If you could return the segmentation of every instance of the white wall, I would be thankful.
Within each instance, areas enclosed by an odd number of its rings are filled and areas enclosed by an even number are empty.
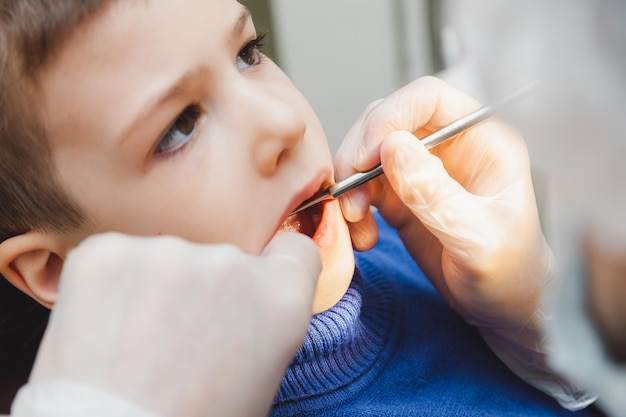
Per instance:
[[[407,79],[429,73],[427,29],[423,12],[424,0],[271,0],[274,37],[282,67],[310,102],[317,113],[326,131],[332,151],[336,150],[348,129],[371,101],[387,95],[405,83]]]

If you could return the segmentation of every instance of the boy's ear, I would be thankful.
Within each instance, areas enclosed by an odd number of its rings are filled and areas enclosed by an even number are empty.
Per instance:
[[[8,239],[0,243],[0,273],[16,287],[46,307],[51,308],[56,300],[59,281],[63,263],[69,248],[63,241],[61,236],[49,233],[32,231]]]

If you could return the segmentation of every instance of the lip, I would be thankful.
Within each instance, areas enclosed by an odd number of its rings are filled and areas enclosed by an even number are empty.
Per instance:
[[[332,171],[328,169],[320,169],[310,181],[293,196],[280,218],[276,228],[277,229],[301,203],[332,184],[330,180],[332,173]]]

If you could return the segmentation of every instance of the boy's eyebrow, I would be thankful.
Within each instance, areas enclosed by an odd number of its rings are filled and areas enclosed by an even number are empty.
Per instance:
[[[125,140],[129,137],[131,132],[144,120],[151,114],[153,110],[164,103],[172,100],[184,95],[188,90],[186,87],[192,79],[197,78],[208,69],[204,66],[200,66],[192,70],[187,71],[169,88],[163,93],[154,98],[149,100],[147,104],[142,108],[146,110],[140,110],[139,115],[131,123],[129,127],[124,129],[119,141],[119,145],[122,145]],[[241,35],[251,14],[247,7],[242,6],[242,10],[238,18],[233,27],[232,36],[237,37]]]
[[[186,89],[184,87],[193,77],[203,72],[204,68],[203,67],[199,67],[193,70],[188,71],[170,88],[156,99],[150,101],[148,108],[153,108],[159,105],[160,103],[168,101],[184,94]],[[242,11],[237,21],[233,27],[232,36],[236,37],[240,36],[244,29],[247,22],[251,15],[249,9],[243,5]]]
[[[248,20],[251,16],[250,10],[246,7],[242,5],[242,11],[233,29],[233,35],[240,35],[243,31]]]

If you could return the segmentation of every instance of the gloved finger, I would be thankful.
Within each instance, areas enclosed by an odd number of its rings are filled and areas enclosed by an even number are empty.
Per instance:
[[[480,105],[475,99],[441,80],[433,77],[423,77],[411,83],[395,92],[371,110],[360,129],[357,136],[358,145],[352,145],[355,149],[353,156],[352,167],[357,171],[362,171],[370,168],[376,164],[380,157],[380,148],[384,140],[394,131],[403,130],[416,134],[418,130],[425,132],[433,132],[462,117],[477,109]]]
[[[304,235],[299,233],[282,233],[273,238],[264,249],[260,256],[273,265],[274,277],[268,278],[275,282],[283,289],[287,287],[297,291],[301,292],[304,297],[312,302],[315,289],[322,268],[322,264],[319,252],[315,244],[311,239]]]
[[[313,241],[305,235],[298,233],[281,233],[272,239],[263,250],[261,256],[267,258],[284,261],[286,262],[285,267],[290,268],[286,263],[292,263],[294,268],[303,268],[307,276],[314,278],[314,284],[321,271],[322,265],[318,249]]]
[[[353,248],[359,251],[365,251],[374,247],[378,239],[378,229],[375,220],[370,210],[360,221],[352,223],[348,223],[348,227],[350,232]]]
[[[368,116],[384,99],[378,99],[369,104],[365,110],[349,130],[335,156],[334,164],[335,176],[336,180],[341,180],[351,175],[356,172],[353,165],[354,157],[359,146],[359,140],[363,127]],[[369,211],[370,201],[366,186],[362,186],[346,194],[339,199],[339,202],[344,216],[348,222],[357,222],[365,217]]]
[[[450,176],[440,159],[431,153],[408,132],[395,132],[385,142],[381,150],[382,163],[387,172],[387,179],[397,196],[426,229],[435,236],[442,246],[441,259],[443,274],[428,274],[437,288],[453,287],[456,310],[466,318],[482,324],[493,323],[492,305],[487,304],[484,311],[464,311],[465,306],[476,306],[476,299],[470,299],[474,295],[484,300],[507,300],[509,317],[499,316],[498,322],[523,323],[529,318],[528,310],[536,299],[539,286],[530,285],[524,280],[515,280],[510,277],[535,276],[534,264],[516,265],[510,261],[521,257],[538,260],[543,252],[540,248],[536,256],[529,252],[541,247],[541,237],[530,181],[530,174],[520,161],[528,161],[525,155],[516,155],[516,162],[510,159],[498,160],[483,154],[484,165],[479,179],[470,191]],[[469,136],[455,139],[460,142],[475,142]],[[520,294],[513,301],[507,294]],[[514,152],[517,148],[513,146],[509,151]],[[482,126],[491,129],[494,125]],[[454,141],[450,146],[458,147]]]
[[[409,131],[421,137],[439,129],[478,108],[478,102],[468,95],[433,77],[423,77],[395,92],[382,101],[374,103],[348,133],[335,161],[337,178],[343,178],[353,173],[370,169],[380,161],[380,146],[390,133],[399,130]],[[369,208],[370,194],[366,187],[360,187],[340,199],[342,210],[347,220],[353,222],[357,221],[363,217]]]
[[[381,157],[390,185],[400,199],[422,223],[441,243],[453,256],[460,257],[463,263],[472,264],[477,253],[471,252],[476,248],[490,248],[494,245],[489,241],[494,238],[493,230],[486,228],[484,218],[489,215],[483,210],[477,197],[467,192],[459,183],[449,176],[440,159],[433,155],[410,133],[399,131],[391,134],[384,143],[381,150]]]

